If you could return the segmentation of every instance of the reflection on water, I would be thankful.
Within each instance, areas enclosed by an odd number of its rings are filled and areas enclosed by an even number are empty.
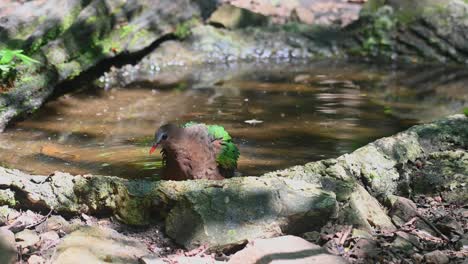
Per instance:
[[[377,138],[393,134],[419,122],[432,120],[449,114],[460,113],[468,101],[468,89],[464,84],[468,78],[468,72],[461,70],[408,68],[397,70],[361,64],[318,62],[313,64],[263,65],[245,64],[222,68],[202,68],[190,72],[183,81],[162,89],[159,84],[145,82],[123,88],[115,87],[108,90],[93,88],[63,96],[48,104],[29,119],[16,124],[0,137],[0,164],[39,174],[48,174],[56,170],[66,171],[77,174],[96,174],[115,175],[129,178],[158,176],[161,155],[148,156],[148,151],[154,130],[163,123],[194,121],[224,125],[233,136],[241,151],[240,172],[245,175],[256,175],[269,171],[320,159],[335,157],[353,150]],[[257,124],[249,124],[244,121],[253,119],[264,121]]]

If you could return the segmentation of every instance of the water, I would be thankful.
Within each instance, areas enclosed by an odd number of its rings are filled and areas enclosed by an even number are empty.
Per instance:
[[[127,87],[112,87],[106,90],[91,85],[50,102],[28,119],[15,124],[0,136],[0,164],[38,174],[46,175],[58,170],[78,174],[114,175],[127,178],[157,177],[160,171],[161,155],[148,155],[153,134],[157,127],[167,122],[183,123],[193,121],[222,125],[230,132],[241,151],[239,170],[243,175],[258,175],[270,171],[321,159],[335,157],[352,151],[378,138],[394,134],[420,122],[426,122],[454,113],[460,113],[468,104],[468,89],[465,85],[468,74],[464,69],[407,67],[378,67],[374,65],[322,61],[314,63],[280,64],[248,64],[200,68],[193,70],[185,70],[181,81],[174,83],[162,81],[149,81],[136,83]],[[257,124],[247,124],[247,120],[262,120]]]

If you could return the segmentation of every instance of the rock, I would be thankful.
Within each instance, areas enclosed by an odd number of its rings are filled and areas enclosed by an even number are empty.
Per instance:
[[[27,210],[27,211],[20,214],[10,225],[10,230],[15,233],[23,230],[27,226],[35,224],[41,220],[43,216],[34,212],[30,210]]]
[[[459,232],[464,229],[463,228],[461,224],[455,219],[452,217],[447,215],[443,217],[437,221],[436,226],[441,232],[448,236],[452,236],[452,232]]]
[[[312,42],[301,34],[282,29],[270,28],[249,28],[234,30],[228,30],[207,25],[199,25],[191,28],[191,34],[183,42],[177,41],[169,41],[162,43],[160,47],[146,56],[136,66],[126,66],[108,73],[102,77],[106,80],[105,86],[124,85],[134,82],[149,82],[167,85],[176,83],[186,79],[192,75],[197,75],[197,67],[201,65],[212,65],[218,67],[225,67],[234,62],[251,61],[260,61],[267,62],[273,60],[281,62],[293,59],[304,59],[318,57],[333,57],[344,55],[327,45]]]
[[[6,205],[4,206],[0,206],[0,226],[8,224],[8,222],[11,222],[17,218],[20,214],[19,212],[11,208],[10,208]]]
[[[56,245],[59,243],[60,239],[59,235],[54,231],[47,231],[49,232],[42,233],[39,235],[40,239],[40,246],[43,250],[46,249],[51,248],[51,247]]]
[[[463,238],[458,241],[456,246],[458,250],[463,251],[468,251],[468,235],[465,235]]]
[[[57,254],[53,260],[53,263],[99,263],[103,262],[120,263],[139,263],[138,259],[150,253],[145,245],[133,239],[124,236],[111,229],[95,227],[85,227],[73,232],[64,238],[62,242],[57,247]]]
[[[379,229],[394,230],[395,228],[390,219],[383,208],[376,199],[369,194],[361,185],[357,185],[349,200],[350,206],[346,212],[346,219],[348,223],[354,224],[358,227],[360,227],[368,231],[372,231],[375,227]]]
[[[208,188],[203,181],[191,181],[179,183],[167,182],[167,191],[174,190],[179,194],[179,202],[169,213],[166,219],[166,231],[168,235],[187,248],[192,248],[199,244],[220,245],[230,243],[245,239],[254,239],[260,237],[270,237],[285,233],[299,233],[309,230],[318,229],[325,224],[327,219],[333,215],[336,209],[336,200],[334,194],[318,189],[315,185],[296,180],[282,179],[275,177],[243,177],[241,178],[232,178],[228,181],[217,183]]]
[[[419,264],[423,263],[424,259],[424,256],[418,253],[414,253],[413,255],[412,253],[411,259],[417,264]]]
[[[446,254],[441,251],[437,250],[424,254],[424,260],[429,264],[444,264],[449,263],[450,259],[449,258]]]
[[[207,253],[216,254],[216,255],[223,254],[227,256],[231,255],[243,249],[248,244],[248,240],[242,240],[237,242],[233,243],[226,244],[218,246],[210,247],[207,251]]]
[[[307,232],[303,234],[302,233],[302,238],[303,238],[308,241],[312,243],[317,243],[319,241],[320,237],[320,232],[316,231],[310,231],[312,232]]]
[[[283,236],[269,239],[260,239],[252,241],[246,248],[234,254],[228,262],[230,264],[264,264],[269,263],[273,264],[288,263],[300,264],[327,263],[348,263],[340,257],[329,254],[319,246],[311,243],[301,238],[293,236]]]
[[[56,215],[52,215],[44,222],[36,226],[36,231],[42,233],[52,231],[62,231],[66,233],[67,233],[71,232],[71,228],[70,225],[67,220],[65,220],[62,216]]]
[[[370,262],[370,260],[374,260],[380,254],[381,250],[378,246],[377,242],[375,241],[376,240],[363,238],[358,240],[350,251],[349,254],[350,256],[354,256],[360,259],[367,260],[365,261]]]
[[[394,241],[392,242],[392,246],[401,250],[405,252],[413,252],[414,248],[419,249],[423,248],[418,238],[414,235],[410,234],[400,231],[396,232],[396,237]]]
[[[22,247],[23,248],[35,247],[35,246],[40,240],[40,239],[36,232],[32,230],[26,229],[16,234],[15,233],[15,237],[17,245]]]
[[[401,226],[405,223],[409,221],[418,214],[416,204],[412,201],[406,198],[398,196],[391,196],[388,198],[390,201],[390,206],[391,210],[390,210],[389,214],[392,218],[392,219],[397,225]]]
[[[467,32],[468,26],[463,20],[468,11],[468,2],[456,0],[449,0],[441,2],[429,0],[415,1],[408,1],[404,0],[390,1],[370,0],[361,13],[360,20],[364,23],[358,23],[357,34],[362,36],[363,53],[367,52],[381,57],[405,59],[415,62],[434,61],[445,63],[453,63],[466,64],[468,56],[460,51],[466,43],[466,38],[460,38],[460,32]]]
[[[33,255],[28,258],[28,262],[26,263],[31,264],[45,264],[46,262],[46,260],[42,257],[37,255]]]
[[[406,182],[407,174],[414,172],[409,167],[409,163],[433,153],[437,156],[441,149],[449,150],[457,146],[456,152],[462,151],[457,147],[464,148],[468,147],[468,118],[462,115],[456,115],[428,124],[416,126],[395,135],[377,140],[353,152],[334,159],[308,163],[308,164],[266,174],[303,180],[308,182],[319,183],[327,190],[335,192],[339,201],[347,201],[354,189],[355,181],[361,181],[373,197],[377,198],[379,202],[385,203],[389,195],[395,195],[401,192],[400,188],[409,185],[418,188],[417,181]],[[460,198],[465,197],[467,188],[461,188],[465,179],[459,176],[459,171],[466,168],[461,161],[450,158],[445,161],[448,166],[456,169],[450,169],[442,176],[453,180],[457,184],[451,184],[460,192],[452,192]],[[405,164],[403,172],[400,168],[401,164]],[[431,188],[438,188],[432,183]],[[445,182],[440,179],[436,182]],[[456,157],[459,153],[451,157]]]
[[[413,190],[415,194],[434,195],[441,194],[445,201],[463,204],[468,203],[468,188],[466,188],[466,184],[468,181],[468,154],[466,151],[458,150],[447,150],[443,151],[438,151],[430,153],[425,161],[427,165],[420,169],[414,167],[410,170],[409,175],[414,186]]]
[[[15,263],[16,261],[16,256],[17,254],[15,242],[15,237],[13,233],[9,230],[7,228],[1,227],[0,230],[0,263],[11,264]]]
[[[269,21],[268,17],[251,11],[247,9],[242,8],[228,4],[222,4],[211,16],[208,20],[209,23],[225,26],[224,27],[231,29],[241,28],[253,26],[265,26]]]
[[[354,228],[353,228],[351,237],[361,238],[372,239],[372,234],[365,230]]]

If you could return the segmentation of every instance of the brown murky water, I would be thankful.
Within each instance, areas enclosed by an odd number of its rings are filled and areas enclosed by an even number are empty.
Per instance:
[[[148,152],[153,133],[158,126],[167,122],[181,123],[192,121],[223,125],[233,136],[241,151],[239,170],[243,175],[258,175],[265,172],[320,159],[335,157],[354,150],[377,138],[391,135],[416,123],[430,121],[450,114],[462,112],[463,107],[468,106],[468,89],[464,84],[468,78],[468,72],[462,69],[418,68],[403,68],[396,70],[390,66],[381,68],[372,65],[335,62],[318,62],[291,64],[251,64],[201,69],[190,72],[183,81],[163,88],[155,83],[142,83],[124,87],[112,87],[107,90],[93,87],[63,96],[49,103],[27,120],[17,123],[0,136],[0,164],[39,174],[48,174],[57,170],[80,174],[93,174],[114,175],[128,178],[157,177],[161,163],[161,155],[148,156]],[[248,124],[246,120],[262,120],[257,124]]]

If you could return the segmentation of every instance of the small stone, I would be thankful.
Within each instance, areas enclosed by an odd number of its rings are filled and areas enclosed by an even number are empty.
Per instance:
[[[19,212],[5,205],[6,206],[0,206],[0,226],[8,224],[7,221],[10,222],[18,217],[20,214]]]
[[[359,239],[354,246],[350,253],[356,257],[365,259],[368,258],[373,258],[379,255],[380,254],[380,250],[377,244],[377,242],[371,239]]]
[[[438,227],[441,232],[448,236],[450,236],[452,231],[458,231],[463,229],[462,225],[455,219],[450,216],[445,216],[438,221],[436,225]]]
[[[48,231],[50,232],[46,232],[39,235],[40,239],[40,245],[42,249],[50,248],[51,247],[59,243],[60,239],[60,238],[57,232],[53,231]]]
[[[23,247],[21,248],[26,248],[34,246],[34,245],[40,241],[40,239],[36,232],[28,229],[26,229],[22,231],[16,234],[15,233],[15,237],[17,245]]]
[[[429,264],[444,264],[449,263],[449,257],[441,251],[439,250],[435,250],[435,251],[425,254],[424,257],[425,261]]]
[[[30,256],[28,260],[28,264],[43,264],[45,263],[45,259],[42,257],[37,255],[33,255],[31,256]]]
[[[396,232],[396,237],[394,241],[392,243],[393,247],[406,251],[413,251],[413,247],[421,248],[421,245],[418,238],[416,236],[403,232],[400,231]]]
[[[415,264],[419,264],[423,263],[424,259],[424,256],[418,253],[413,253],[411,257]]]
[[[316,231],[310,231],[312,232],[307,232],[302,235],[303,238],[308,241],[313,243],[317,243],[320,238],[320,233]]]
[[[396,216],[406,222],[410,220],[417,215],[417,208],[416,204],[412,201],[406,198],[402,197],[394,196],[394,202],[393,202],[391,210],[389,214],[391,216]]]
[[[463,238],[461,239],[457,242],[457,246],[456,244],[458,250],[468,251],[468,238]]]
[[[468,218],[468,209],[462,209],[461,216],[464,218]]]
[[[360,229],[355,229],[357,228],[353,229],[352,233],[352,237],[360,238],[364,238],[371,239],[372,237],[372,235],[367,231]]]
[[[43,223],[42,223],[36,227],[36,231],[40,232],[41,233],[51,231],[57,231],[61,230],[67,233],[71,232],[70,225],[63,217],[56,215],[54,215],[50,217]]]

